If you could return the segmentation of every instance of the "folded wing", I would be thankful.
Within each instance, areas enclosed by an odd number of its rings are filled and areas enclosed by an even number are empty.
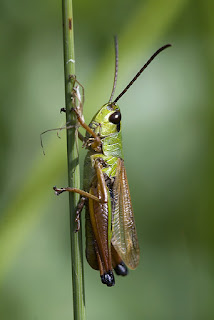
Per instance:
[[[118,158],[118,163],[116,176],[115,181],[113,187],[113,203],[112,234],[112,243],[114,247],[120,256],[127,266],[131,269],[135,269],[139,262],[139,248],[134,218],[129,189],[124,162],[122,159]]]

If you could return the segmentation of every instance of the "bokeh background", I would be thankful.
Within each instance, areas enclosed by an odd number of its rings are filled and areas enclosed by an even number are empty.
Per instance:
[[[78,79],[85,87],[84,117],[88,123],[99,107],[108,101],[112,86],[114,67],[113,35],[117,34],[119,39],[119,74],[116,96],[120,92],[155,50],[164,44],[171,43],[172,47],[161,53],[134,85],[119,102],[123,118],[123,135],[125,159],[141,250],[140,265],[125,278],[116,278],[116,286],[110,289],[101,284],[98,273],[90,268],[84,259],[85,274],[87,319],[136,319],[169,320],[214,319],[213,296],[214,262],[213,258],[214,240],[214,195],[213,191],[214,167],[213,132],[214,128],[213,86],[214,82],[214,18],[214,2],[207,0],[141,0],[74,1],[74,16],[76,71]],[[40,146],[39,136],[42,131],[63,125],[66,119],[58,112],[64,105],[63,54],[62,48],[61,0],[15,1],[2,0],[0,6],[0,47],[1,78],[0,91],[1,106],[0,113],[1,146],[0,169],[1,182],[0,239],[0,320],[72,319],[72,300],[68,199],[67,195],[55,197],[51,186],[67,186],[65,132],[58,140],[55,131],[44,136],[45,157]],[[82,162],[86,151],[80,150],[80,157]]]

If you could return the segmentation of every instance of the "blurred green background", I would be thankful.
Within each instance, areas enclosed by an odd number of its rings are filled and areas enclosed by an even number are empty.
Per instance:
[[[85,87],[84,117],[88,123],[99,107],[108,101],[112,86],[114,67],[113,35],[117,34],[119,39],[119,75],[116,97],[155,50],[164,44],[171,43],[173,47],[161,53],[134,85],[119,102],[123,118],[123,136],[125,160],[132,198],[141,250],[140,266],[125,278],[116,278],[116,286],[110,289],[101,284],[98,272],[91,270],[84,258],[86,293],[87,319],[136,319],[169,320],[214,319],[213,295],[214,262],[213,258],[214,240],[214,197],[213,193],[214,163],[213,137],[214,129],[213,89],[214,81],[214,33],[214,1],[162,0],[111,0],[103,2],[96,0],[74,1],[74,16],[76,71],[78,79]],[[54,196],[52,186],[67,186],[65,142],[65,132],[58,140],[55,131],[44,136],[45,158],[40,147],[39,135],[42,131],[64,125],[65,117],[58,112],[64,104],[63,54],[62,47],[61,0],[27,1],[3,0],[0,5],[1,65],[0,95],[1,99],[0,119],[1,159],[0,173],[1,179],[0,243],[0,320],[72,319],[72,299],[70,263],[68,195]],[[86,151],[81,150],[81,164]]]

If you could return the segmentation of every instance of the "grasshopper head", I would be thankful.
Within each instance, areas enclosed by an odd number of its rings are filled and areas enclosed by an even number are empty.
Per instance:
[[[93,129],[95,133],[99,135],[100,137],[104,137],[119,132],[121,128],[121,114],[118,105],[111,103],[107,103],[101,108],[93,118],[89,126]]]

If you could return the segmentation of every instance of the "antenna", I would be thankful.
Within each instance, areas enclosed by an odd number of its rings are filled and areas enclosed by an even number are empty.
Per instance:
[[[114,37],[115,47],[115,70],[114,79],[113,86],[110,98],[108,103],[111,103],[113,96],[114,95],[117,81],[118,71],[118,40],[117,36]]]
[[[141,74],[147,67],[158,54],[164,50],[169,47],[171,47],[171,44],[167,44],[163,46],[156,51],[145,64],[139,71],[135,76],[129,83],[125,88],[118,96],[113,102],[114,105],[126,92],[137,79]]]

